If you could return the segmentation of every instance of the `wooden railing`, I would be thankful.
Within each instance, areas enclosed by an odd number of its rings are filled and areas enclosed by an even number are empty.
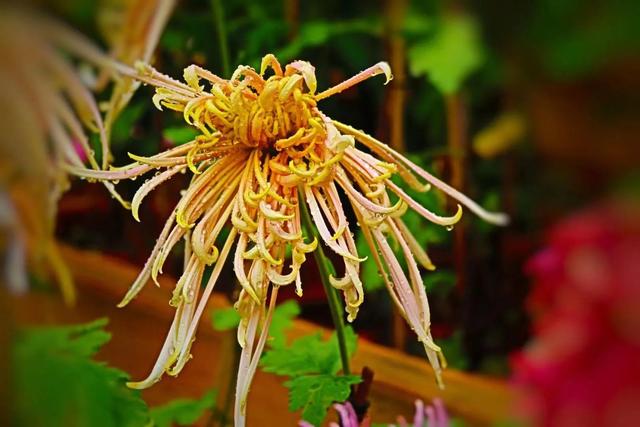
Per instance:
[[[127,308],[117,309],[116,305],[140,269],[124,261],[97,253],[63,246],[62,253],[71,269],[78,288],[79,297],[77,305],[72,308],[64,307],[59,298],[35,293],[16,302],[18,315],[24,321],[47,323],[66,321],[86,321],[105,316],[110,318],[109,329],[114,336],[98,357],[130,373],[135,380],[143,378],[153,364],[169,327],[173,313],[167,302],[175,281],[165,276],[160,279],[160,289],[150,283]],[[353,363],[356,372],[366,365],[376,373],[371,394],[371,414],[374,422],[392,422],[399,413],[409,417],[413,414],[413,402],[417,397],[429,402],[435,396],[442,397],[450,413],[464,418],[469,425],[488,425],[507,417],[515,397],[513,389],[502,381],[453,370],[445,371],[446,390],[437,390],[429,364],[424,359],[415,357],[361,339]],[[145,399],[153,405],[178,397],[199,396],[212,387],[224,389],[235,374],[232,367],[235,333],[220,333],[212,329],[209,314],[204,314],[192,351],[193,357],[178,378],[167,378],[143,392]],[[287,391],[282,384],[282,378],[259,371],[252,386],[248,406],[248,426],[295,426],[299,415],[290,413],[287,408]],[[291,337],[305,335],[323,329],[306,321],[297,320],[291,331]],[[223,296],[214,295],[209,302],[208,310],[227,307],[228,303]]]

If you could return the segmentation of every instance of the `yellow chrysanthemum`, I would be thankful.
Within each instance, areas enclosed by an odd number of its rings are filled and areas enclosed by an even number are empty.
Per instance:
[[[375,75],[384,74],[389,82],[392,77],[388,64],[381,62],[330,89],[317,93],[314,67],[306,61],[294,61],[283,68],[273,55],[266,55],[259,73],[250,67],[240,66],[228,81],[194,65],[184,70],[185,84],[172,79],[141,63],[137,68],[137,78],[156,87],[155,105],[183,113],[185,121],[202,132],[195,140],[152,157],[131,156],[136,162],[119,170],[84,173],[98,179],[121,179],[137,176],[158,168],[165,169],[144,183],[131,201],[135,219],[143,198],[159,184],[188,169],[194,176],[165,226],[143,270],[120,305],[126,305],[151,277],[155,281],[170,251],[182,239],[186,245],[184,271],[176,285],[171,302],[177,313],[157,362],[148,378],[131,386],[144,389],[160,379],[163,373],[178,374],[189,358],[199,320],[226,260],[232,258],[236,277],[242,288],[236,307],[242,318],[237,338],[243,348],[238,375],[236,402],[236,425],[243,425],[247,394],[263,348],[279,287],[295,283],[297,294],[302,295],[300,270],[308,254],[316,249],[318,242],[305,237],[301,225],[301,203],[307,206],[324,244],[342,258],[344,276],[331,278],[331,284],[343,294],[349,321],[354,319],[365,296],[358,272],[361,262],[341,200],[341,193],[348,199],[394,302],[422,343],[439,381],[443,361],[439,347],[431,339],[428,301],[418,267],[435,268],[400,217],[410,207],[435,224],[452,227],[462,215],[460,205],[454,216],[439,216],[422,207],[390,179],[397,173],[414,189],[425,191],[433,184],[488,221],[504,224],[505,216],[485,212],[477,204],[422,169],[386,145],[356,129],[326,117],[318,107],[318,102]],[[388,242],[388,235],[399,243],[408,270],[406,274]],[[200,288],[203,274],[208,265],[214,268],[205,288]],[[229,224],[232,228],[224,242],[219,242],[220,231]]]

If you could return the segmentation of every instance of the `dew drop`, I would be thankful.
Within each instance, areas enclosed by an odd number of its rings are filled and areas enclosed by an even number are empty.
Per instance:
[[[451,231],[455,228],[454,227],[453,225],[450,225],[445,227],[447,231]]]

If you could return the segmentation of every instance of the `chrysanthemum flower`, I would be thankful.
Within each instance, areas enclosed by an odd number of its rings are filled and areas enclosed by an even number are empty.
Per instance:
[[[127,305],[150,278],[156,280],[170,251],[181,240],[185,241],[184,271],[176,285],[171,303],[176,309],[175,317],[157,362],[147,379],[130,385],[142,389],[158,381],[163,374],[177,375],[188,360],[198,323],[225,261],[231,258],[241,290],[236,307],[243,318],[237,334],[242,350],[237,382],[236,425],[243,425],[247,393],[267,337],[270,320],[280,286],[294,285],[299,296],[303,293],[300,270],[310,252],[315,250],[319,242],[302,231],[301,204],[307,206],[323,243],[342,259],[341,277],[331,277],[331,284],[343,294],[348,320],[354,320],[365,297],[358,266],[364,259],[359,256],[341,196],[350,203],[394,302],[422,343],[439,382],[444,358],[431,336],[429,307],[418,264],[428,269],[435,268],[400,218],[409,207],[437,225],[450,227],[461,218],[461,207],[453,216],[439,216],[418,204],[390,178],[396,173],[412,188],[426,192],[432,184],[490,222],[505,223],[504,215],[490,213],[381,142],[356,129],[327,117],[318,107],[318,102],[376,75],[384,74],[388,81],[392,78],[388,63],[382,62],[327,90],[318,93],[314,68],[309,62],[295,61],[283,68],[273,55],[264,56],[260,71],[241,65],[227,81],[193,64],[184,71],[185,84],[169,78],[146,65],[138,65],[137,78],[157,87],[153,101],[160,110],[164,107],[182,113],[186,122],[202,133],[192,141],[152,157],[131,156],[136,163],[108,172],[89,172],[88,176],[100,179],[125,179],[157,169],[163,169],[139,188],[132,201],[133,216],[138,220],[138,209],[144,197],[157,186],[177,174],[190,171],[192,179],[162,231],[143,270],[119,306]],[[409,271],[405,273],[388,241],[389,237],[398,242]],[[207,268],[213,268],[205,287],[201,288],[202,276]],[[221,231],[230,224],[230,230],[223,240]]]

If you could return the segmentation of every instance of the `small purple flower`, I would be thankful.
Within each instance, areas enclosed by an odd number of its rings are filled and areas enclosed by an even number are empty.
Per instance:
[[[425,406],[423,401],[418,398],[415,402],[416,410],[413,421],[413,427],[450,427],[450,422],[449,417],[441,399],[435,397],[431,405]],[[331,427],[370,427],[372,421],[367,417],[360,423],[358,422],[357,415],[351,403],[347,402],[343,404],[334,404],[333,406],[340,416],[340,424],[332,422],[328,425]],[[397,425],[389,424],[389,427],[409,427],[409,425],[404,417],[400,416],[397,419]],[[305,421],[299,421],[299,427],[314,427],[313,425]]]
[[[437,398],[432,400],[432,405],[425,406],[423,400],[417,399],[415,402],[416,411],[414,415],[413,423],[413,427],[449,427],[450,425],[449,417],[441,399]],[[402,415],[397,418],[397,426],[390,424],[390,427],[409,427],[409,425]]]

